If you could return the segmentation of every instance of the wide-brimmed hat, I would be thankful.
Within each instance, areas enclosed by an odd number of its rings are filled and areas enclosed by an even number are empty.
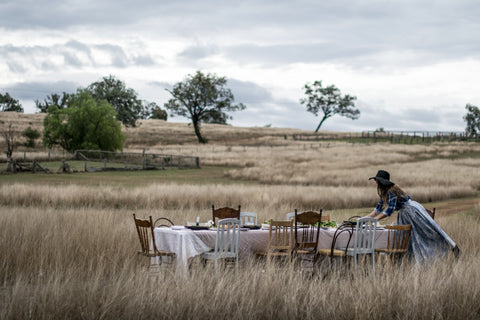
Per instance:
[[[377,176],[369,178],[369,180],[373,179],[375,180],[382,185],[387,187],[391,187],[395,184],[394,183],[390,181],[390,175],[387,171],[383,170],[379,170],[376,175]]]

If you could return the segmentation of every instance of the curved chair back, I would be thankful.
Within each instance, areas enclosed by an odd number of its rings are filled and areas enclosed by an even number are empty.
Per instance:
[[[169,219],[164,217],[159,217],[161,218],[156,219],[153,224],[154,228],[159,227],[170,227],[175,224]]]
[[[241,207],[239,204],[238,209],[239,210],[229,207],[224,207],[216,209],[214,205],[212,205],[212,219],[215,225],[217,220],[225,219],[230,218],[240,219],[240,213]]]

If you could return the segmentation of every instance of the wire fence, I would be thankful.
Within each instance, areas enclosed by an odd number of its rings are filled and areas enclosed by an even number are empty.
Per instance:
[[[351,133],[323,134],[319,133],[305,134],[297,134],[292,136],[293,140],[302,141],[324,141],[328,140],[333,141],[343,141],[363,143],[378,143],[383,142],[395,144],[417,144],[437,142],[470,141],[479,142],[479,136],[468,136],[463,132],[431,131],[377,131],[364,131],[360,133]]]
[[[169,167],[184,168],[200,168],[200,162],[199,157],[189,156],[183,156],[167,154],[162,154],[126,152],[116,152],[93,150],[76,150],[73,155],[73,159],[85,162],[85,171],[125,170],[143,170],[164,169]]]
[[[48,173],[57,172],[77,172],[82,171],[86,172],[107,171],[134,170],[151,170],[171,168],[200,168],[200,161],[199,157],[167,154],[158,154],[142,152],[116,152],[93,150],[78,150],[73,153],[63,151],[61,152],[48,150],[48,152],[41,153],[27,152],[17,152],[13,154],[11,159],[5,159],[5,161],[0,161],[6,163],[6,172],[44,172]]]

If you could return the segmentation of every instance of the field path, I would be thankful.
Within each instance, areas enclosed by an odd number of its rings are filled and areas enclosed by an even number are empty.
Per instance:
[[[432,207],[436,207],[436,215],[441,216],[463,212],[474,212],[480,205],[480,198],[473,198],[471,199],[464,199],[450,200],[445,202],[439,203]],[[429,208],[431,207],[426,206]]]

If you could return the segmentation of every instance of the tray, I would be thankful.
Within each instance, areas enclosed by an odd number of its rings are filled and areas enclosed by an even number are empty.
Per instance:
[[[197,226],[193,225],[195,226],[186,226],[184,227],[192,230],[207,230],[211,229],[207,226]]]

